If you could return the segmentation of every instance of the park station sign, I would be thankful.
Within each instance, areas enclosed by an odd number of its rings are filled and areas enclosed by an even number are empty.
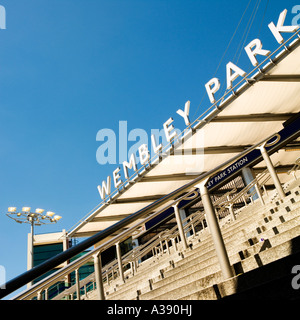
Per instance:
[[[130,184],[124,185],[121,175],[121,168],[119,167],[113,171],[112,176],[108,176],[106,181],[103,181],[102,184],[97,187],[102,200],[107,199],[107,203],[111,199],[112,183],[116,189],[119,189],[121,185],[125,190]],[[272,21],[268,26],[272,34],[280,45],[284,42],[284,40],[281,33],[293,33],[297,31],[299,27],[298,25],[292,25],[288,26],[284,25],[287,13],[286,9],[280,13],[276,26]],[[257,55],[266,57],[270,55],[271,51],[264,49],[260,39],[253,39],[244,49],[251,63],[255,67],[257,67],[259,63],[257,59]],[[229,91],[232,87],[234,82],[240,77],[244,78],[246,76],[246,72],[231,62],[228,62],[226,66],[226,74],[227,88]],[[216,103],[215,95],[219,90],[221,86],[220,80],[217,78],[213,78],[205,84],[205,88],[208,95],[209,99],[212,104]],[[167,142],[170,143],[176,138],[177,134],[172,123],[175,122],[171,116],[163,125],[163,129]],[[125,161],[122,164],[124,176],[127,182],[130,180],[128,170],[138,171],[136,158],[133,152],[129,158],[129,162]],[[142,144],[138,149],[140,165],[144,166],[150,161],[150,154],[148,146],[146,144]],[[188,128],[191,125],[189,117],[190,107],[190,100],[185,105],[184,110],[179,109],[176,114],[180,115]],[[154,153],[158,155],[160,154],[163,148],[162,144],[157,145],[155,134],[151,134],[151,142]]]

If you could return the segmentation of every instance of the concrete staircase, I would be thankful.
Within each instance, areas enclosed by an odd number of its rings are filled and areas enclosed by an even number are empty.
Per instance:
[[[259,200],[237,212],[237,220],[223,224],[221,229],[231,264],[236,276],[224,282],[211,237],[208,229],[203,230],[196,236],[188,238],[192,249],[175,251],[172,247],[170,255],[166,252],[158,257],[154,257],[139,265],[136,275],[131,275],[128,271],[125,284],[121,283],[118,279],[104,288],[107,300],[208,300],[225,298],[230,299],[253,297],[275,297],[281,294],[296,297],[299,293],[291,287],[291,271],[294,265],[300,264],[300,180],[296,180],[285,186],[287,197],[283,200],[279,200],[275,191],[264,197],[266,205],[262,206]],[[85,299],[97,299],[96,292],[89,292]]]

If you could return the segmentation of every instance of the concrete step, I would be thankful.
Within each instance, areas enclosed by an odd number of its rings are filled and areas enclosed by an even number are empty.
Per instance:
[[[250,257],[253,265],[257,264],[258,267],[254,268],[231,279],[224,281],[218,283],[205,289],[193,292],[181,298],[180,300],[199,300],[234,299],[261,299],[265,300],[270,299],[300,299],[299,291],[293,290],[291,283],[293,278],[291,271],[294,266],[299,264],[300,258],[300,236],[290,240],[284,245],[289,249],[284,257],[282,247],[273,249],[281,252],[281,256],[272,257],[273,250],[261,252],[254,257]],[[245,268],[246,261],[242,263]]]
[[[222,231],[226,245],[228,245],[228,251],[234,250],[233,248],[237,245],[235,241],[240,244],[241,251],[244,256],[235,254],[235,259],[240,259],[250,254],[251,250],[247,251],[249,244],[247,241],[259,234],[259,236],[268,238],[273,233],[279,232],[277,224],[281,222],[280,218],[284,217],[284,221],[288,220],[287,216],[290,212],[294,213],[296,208],[300,206],[299,201],[299,186],[297,182],[290,188],[291,193],[283,202],[275,198],[271,203],[267,203],[265,207],[262,207],[258,200],[253,204],[238,212],[236,221],[230,223],[223,226]],[[172,272],[175,274],[182,272],[180,268],[181,265],[190,268],[185,264],[190,262],[192,267],[195,256],[201,257],[203,263],[203,256],[207,255],[206,259],[207,266],[211,263],[218,265],[215,261],[216,258],[214,252],[212,242],[207,229],[199,233],[200,241],[199,243],[197,237],[188,240],[194,244],[193,245],[194,250],[190,252],[184,252],[185,259],[176,261],[176,268],[173,270],[174,264],[171,267],[170,262],[171,255],[166,258],[167,254],[162,255],[163,259],[157,259],[147,263],[147,267],[142,266],[138,269],[138,273],[134,276],[135,280],[131,283],[127,283],[117,288],[119,292],[111,294],[109,298],[121,298],[131,290],[141,288],[142,296],[144,291],[149,290],[157,285],[157,281],[164,277],[163,281],[167,277],[172,276]],[[153,283],[149,283],[148,270],[154,268],[156,269]],[[140,283],[138,275],[140,271],[143,279],[146,275],[148,282],[144,280],[144,284]],[[161,264],[164,259],[169,260],[167,265]],[[163,273],[158,274],[156,270],[163,270]],[[135,293],[130,297],[135,300]],[[294,202],[289,203],[292,197]],[[286,205],[290,208],[286,211]],[[199,279],[199,285],[203,280]],[[258,217],[263,220],[257,221]],[[196,249],[201,250],[200,254]],[[197,271],[197,266],[193,269]],[[196,260],[193,264],[197,265]],[[269,232],[267,235],[263,232]],[[270,210],[274,210],[271,214]],[[240,241],[244,239],[244,243]],[[266,226],[267,222],[270,225]],[[174,272],[175,269],[178,271]]]
[[[202,267],[205,263],[205,262],[209,265],[212,263],[217,264],[217,260],[214,251],[213,245],[211,243],[210,248],[210,254],[213,256],[203,260],[203,255],[207,255],[207,252],[205,252],[201,255],[200,260]],[[134,283],[136,283],[138,279],[137,278],[135,282],[130,285],[126,285],[127,288],[126,293],[127,295],[133,288],[137,289],[135,291],[139,290],[143,292],[146,290],[150,290],[150,288],[151,284],[147,284],[145,281],[142,285],[140,282],[138,286]],[[193,261],[191,261],[191,266],[186,266],[185,264],[184,268],[190,271],[193,270],[199,271],[200,270],[196,270],[199,268],[197,262]],[[116,293],[118,294],[114,294],[110,297],[118,298],[122,298],[120,297],[125,294],[121,292]],[[178,274],[183,271],[179,268],[175,268],[176,272],[179,278],[183,275]],[[241,235],[236,234],[235,232],[235,236],[241,240]],[[186,264],[187,260],[185,259],[184,261],[178,262],[179,264],[183,263]],[[153,280],[152,284],[152,288],[155,287],[155,283]],[[192,255],[197,255],[198,253],[193,251]],[[135,293],[132,295],[131,293],[131,298],[135,298]],[[149,278],[148,283],[150,278],[148,274],[147,278]],[[189,258],[192,260],[194,259]],[[242,248],[245,249],[245,247]],[[159,268],[162,269],[164,268]],[[159,276],[158,279],[160,278]]]
[[[233,233],[228,233],[226,238],[224,237],[225,244],[228,251],[236,250],[235,246],[243,244],[242,250],[253,243],[257,243],[263,237],[267,237],[262,233],[268,230],[271,230],[271,234],[276,231],[276,225],[280,224],[299,215],[300,215],[299,209],[296,210],[290,212],[285,214],[285,219],[282,219],[281,213],[282,212],[278,211],[274,214],[274,218],[270,218],[269,216],[267,220],[264,219],[257,224],[261,227],[256,228],[256,224],[251,225],[247,225],[247,229],[240,230]],[[209,258],[211,254],[214,255],[214,246],[211,240],[207,239],[208,241],[204,242],[199,246],[194,248],[194,250],[190,252],[184,253],[185,259],[177,262],[175,265],[178,272],[181,271],[180,265],[184,265],[188,268],[190,267],[189,262],[193,264],[193,260],[197,258],[199,264],[205,257]]]
[[[260,244],[257,240],[258,245],[254,245],[254,242],[250,248],[248,242],[240,244],[243,247],[236,246],[232,248],[227,247],[230,258],[231,264],[238,262],[238,257],[234,253],[238,248],[240,249],[239,254],[240,258],[244,259],[250,255],[255,255],[256,253],[282,243],[290,239],[290,237],[297,236],[300,234],[300,229],[299,225],[300,219],[300,209],[298,209],[298,215],[295,215],[295,218],[280,224],[277,228],[275,233],[273,229],[268,230],[260,235],[265,238]],[[182,279],[184,276],[193,274],[192,277],[194,277],[194,273],[198,273],[198,275],[203,275],[204,270],[207,268],[214,270],[212,264],[218,264],[214,252],[211,252],[212,256],[208,258],[205,252],[206,258],[204,261],[202,256],[189,260],[185,259],[180,262],[181,265],[172,270],[168,271],[164,273],[165,279],[160,281],[159,284],[153,284],[153,288],[159,288],[160,285],[166,285],[172,282],[172,283],[178,279]],[[193,252],[193,257],[198,254]],[[186,283],[189,279],[185,279]]]
[[[287,240],[291,236],[297,236],[300,232],[300,213],[300,209],[298,209],[299,216],[282,224],[276,228],[276,232],[272,229],[266,231],[260,234],[262,241],[257,240],[250,243],[248,241],[237,243],[233,245],[226,245],[227,251],[230,257],[231,264],[235,263],[238,259],[244,259],[252,254],[252,255],[257,253],[252,250],[258,247],[253,245],[261,242],[261,247],[276,245],[269,240],[276,238],[278,244]],[[215,253],[214,248],[213,248],[208,252],[203,253],[199,252],[193,252],[193,254],[177,263],[175,269],[164,270],[164,282],[173,281],[193,272],[200,272],[204,267],[219,263]],[[158,287],[154,282],[153,287],[154,288]],[[281,236],[275,237],[278,233]],[[239,257],[236,254],[238,249],[238,253]],[[293,228],[293,232],[289,231]]]
[[[208,265],[203,269],[203,262],[200,264],[196,264],[190,267],[183,265],[180,271],[178,268],[173,270],[177,272],[173,274],[170,272],[165,274],[166,278],[160,281],[153,288],[155,289],[151,292],[144,294],[141,299],[165,299],[164,293],[167,292],[173,292],[172,298],[173,297],[186,290],[191,290],[192,284],[196,281],[198,289],[203,283],[207,284],[211,282],[214,277],[216,279],[215,283],[219,280],[220,274],[216,273],[219,269],[218,265],[216,257],[210,260]],[[246,249],[247,251],[247,256],[242,256],[235,254],[229,255],[232,266],[242,261],[245,265],[244,261],[251,256],[254,256],[266,250],[273,248],[277,248],[276,250],[282,250],[286,254],[288,254],[289,246],[289,241],[291,241],[291,237],[296,237],[300,235],[300,226],[298,225],[290,229],[287,222],[285,226],[286,231],[281,232],[266,240],[250,247]],[[244,266],[243,272],[251,270],[254,266],[252,264]],[[208,275],[208,283],[206,280],[207,273],[215,273],[215,276]],[[237,270],[241,270],[241,267],[234,266]],[[283,253],[277,253],[279,256]],[[272,259],[275,256],[273,252]],[[284,227],[282,227],[283,231]]]
[[[107,298],[109,300],[117,300],[123,297],[127,300],[132,299],[136,299],[137,295],[138,295],[137,291],[148,291],[151,287],[150,280],[157,279],[161,278],[161,274],[160,271],[165,268],[171,263],[168,261],[163,264],[159,263],[157,268],[153,268],[145,272],[140,272],[136,274],[132,277],[126,280],[125,279],[125,284],[120,284],[112,289],[110,291],[106,290]]]

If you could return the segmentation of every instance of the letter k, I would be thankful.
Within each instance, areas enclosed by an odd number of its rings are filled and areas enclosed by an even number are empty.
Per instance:
[[[277,24],[277,26],[276,27],[272,21],[269,25],[268,25],[275,38],[279,44],[281,44],[285,41],[284,40],[282,36],[281,33],[291,33],[296,31],[299,27],[298,25],[294,26],[284,26],[285,19],[287,14],[287,9],[285,9],[280,15]]]

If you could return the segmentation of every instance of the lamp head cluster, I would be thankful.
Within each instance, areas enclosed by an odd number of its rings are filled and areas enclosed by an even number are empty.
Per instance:
[[[31,207],[23,207],[21,211],[18,211],[16,207],[9,207],[8,209],[7,216],[19,223],[27,223],[37,225],[37,226],[45,224],[55,223],[61,219],[62,217],[58,215],[57,215],[53,212],[49,211],[44,214],[44,209],[37,208],[34,212],[31,211]]]

